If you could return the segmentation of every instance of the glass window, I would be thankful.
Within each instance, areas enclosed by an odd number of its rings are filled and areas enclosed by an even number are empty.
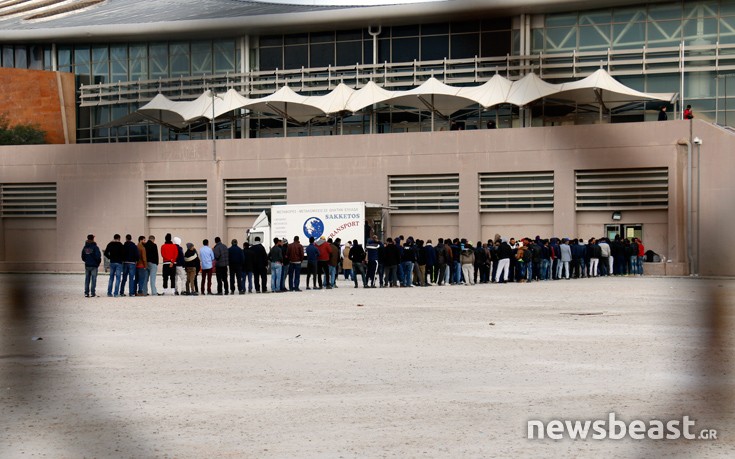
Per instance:
[[[426,36],[421,38],[421,60],[440,60],[445,58],[449,58],[449,39],[448,35],[438,35],[436,36]]]
[[[284,69],[298,69],[309,66],[308,59],[308,46],[304,45],[299,45],[295,46],[286,46],[284,49]]]
[[[391,53],[392,62],[409,62],[419,58],[419,41],[418,36],[414,38],[407,38],[393,39]]]
[[[411,25],[409,26],[400,26],[392,27],[391,32],[393,37],[411,37],[419,35],[419,25]]]
[[[610,25],[606,25],[602,26],[595,26],[579,27],[579,50],[583,50],[606,49],[610,47]]]
[[[127,47],[123,45],[121,46],[115,46],[111,46],[109,51],[110,55],[110,59],[114,61],[127,61]]]
[[[455,59],[472,58],[480,55],[480,33],[472,33],[470,34],[454,34],[450,36],[451,49],[450,58]]]
[[[613,22],[621,22],[623,23],[635,21],[642,21],[646,20],[646,14],[645,9],[641,8],[622,8],[618,9],[613,9]]]
[[[57,60],[58,70],[64,72],[71,72],[71,57],[72,53],[70,47],[57,47]]]
[[[89,64],[90,60],[90,48],[87,46],[75,46],[74,51],[74,73],[77,75],[88,75],[90,72]],[[82,84],[88,84],[87,82]]]
[[[204,42],[195,42],[191,44],[191,75],[213,74],[212,52],[212,46],[211,42],[208,41]]]
[[[107,46],[92,46],[92,62],[100,62],[104,61],[109,60],[109,51]]]
[[[337,31],[336,34],[336,39],[338,42],[343,41],[362,40],[362,30],[356,29],[357,30]]]
[[[266,36],[268,35],[259,37],[259,46],[262,47],[279,46],[283,46],[283,35],[276,35]]]
[[[730,16],[735,15],[735,2],[730,2],[724,1],[720,3],[719,12],[720,16]]]
[[[130,76],[131,80],[148,79],[148,70],[147,47],[144,45],[131,45],[129,48],[130,61],[129,65],[130,69]]]
[[[307,44],[308,42],[308,33],[300,33],[302,34],[297,34],[285,35],[284,40],[286,45]]]
[[[679,74],[650,74],[646,76],[646,92],[678,92],[680,89],[679,78]]]
[[[28,69],[28,59],[27,50],[25,46],[19,45],[15,45],[15,67],[21,69]]]
[[[724,17],[719,19],[719,42],[728,44],[735,43],[735,17]]]
[[[44,64],[44,70],[53,70],[52,67],[52,51],[50,46],[44,46],[43,54]],[[1,55],[0,58],[1,60]]]
[[[694,45],[701,44],[709,44],[707,43],[702,43],[701,40],[705,40],[711,43],[715,43],[717,40],[717,30],[718,24],[715,18],[697,18],[684,21],[683,32],[688,44]]]
[[[278,47],[276,48],[260,48],[259,65],[259,70],[268,70],[283,69],[283,65],[282,52],[283,48]]]
[[[545,19],[546,27],[554,27],[573,26],[577,24],[577,13],[558,14],[552,15],[547,15]]]
[[[30,46],[29,55],[30,60],[29,65],[29,69],[44,70],[44,50],[42,46],[38,45]]]
[[[168,45],[164,43],[156,43],[149,46],[149,54],[150,78],[156,79],[159,78],[164,78],[168,77],[169,64],[168,59]]]
[[[681,21],[657,21],[648,24],[647,33],[647,45],[650,47],[666,47],[677,46],[681,41]]]
[[[716,17],[718,10],[718,2],[713,0],[708,1],[688,2],[684,2],[684,17],[695,17],[701,14],[704,17]],[[725,3],[733,3],[731,2],[722,2]]]
[[[513,18],[509,17],[496,18],[486,19],[482,21],[482,31],[488,31],[511,30],[512,28],[512,19]]]
[[[546,40],[545,51],[571,50],[575,48],[577,44],[577,30],[576,26],[571,28],[551,28],[546,30]]]
[[[327,67],[335,64],[334,55],[335,54],[334,47],[334,43],[326,43],[322,44],[312,44],[310,47],[310,67]]]
[[[173,43],[169,45],[170,61],[169,67],[170,69],[170,74],[172,77],[179,76],[188,76],[191,74],[190,67],[189,43]]]
[[[481,23],[478,21],[470,21],[466,22],[459,22],[450,24],[451,29],[451,33],[462,33],[479,32]]]
[[[539,53],[544,51],[544,29],[534,29],[532,32],[532,53]]]
[[[642,48],[645,44],[645,23],[628,23],[626,24],[613,24],[613,34],[612,47],[615,49],[619,49]]]
[[[4,45],[2,48],[2,66],[8,68],[14,67],[14,49],[12,45]]]
[[[363,41],[363,62],[361,63],[368,64],[373,64],[373,48],[372,41]],[[338,44],[338,62],[340,62],[339,54],[340,52],[340,44]]]
[[[511,53],[511,32],[507,31],[501,32],[490,32],[482,33],[481,38],[481,57],[501,57]]]
[[[592,12],[580,13],[579,20],[579,25],[606,25],[612,21],[612,14],[610,10],[597,10]]]
[[[235,58],[237,55],[236,45],[234,41],[219,41],[214,43],[214,69],[215,73],[233,72],[237,71],[236,62]]]
[[[336,42],[336,66],[344,66],[353,65],[357,63],[363,63],[362,54],[362,42],[358,41],[351,42]],[[370,41],[370,54],[372,54],[372,44]],[[368,62],[372,64],[372,61]]]
[[[127,61],[121,61],[115,60],[110,63],[111,82],[115,82],[128,81]]]
[[[649,20],[655,21],[681,19],[682,15],[682,7],[680,3],[669,3],[661,5],[649,5],[649,10],[648,12]]]
[[[645,80],[643,75],[633,75],[629,76],[619,76],[614,79],[618,80],[621,83],[633,89],[643,92],[645,91]]]
[[[335,32],[330,31],[328,32],[321,32],[311,33],[310,38],[310,43],[324,43],[331,42],[335,41]]]
[[[449,33],[449,23],[440,23],[438,24],[426,24],[421,26],[421,35],[440,35]]]

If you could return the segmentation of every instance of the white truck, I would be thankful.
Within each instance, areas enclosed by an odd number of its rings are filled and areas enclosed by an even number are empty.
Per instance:
[[[250,244],[254,244],[255,237],[259,237],[267,251],[272,246],[274,238],[285,239],[289,242],[293,241],[294,236],[299,236],[302,245],[308,245],[310,236],[318,239],[323,236],[327,239],[333,239],[340,238],[343,244],[349,241],[358,240],[364,247],[366,234],[366,223],[371,226],[370,231],[376,233],[381,237],[383,217],[383,209],[387,208],[380,204],[361,202],[344,202],[340,203],[321,203],[277,205],[270,207],[270,221],[266,210],[261,213],[247,233],[247,239]]]

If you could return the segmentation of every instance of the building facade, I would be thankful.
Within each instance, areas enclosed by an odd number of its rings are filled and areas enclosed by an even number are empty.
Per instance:
[[[571,8],[572,2],[444,2],[364,8],[274,5],[243,1],[227,10],[218,0],[182,4],[179,11],[164,11],[160,3],[124,0],[80,3],[80,10],[0,5],[0,66],[72,73],[76,78],[76,144],[0,148],[1,235],[0,266],[1,270],[72,271],[80,269],[76,243],[92,231],[101,244],[115,233],[162,235],[169,232],[196,243],[215,236],[241,239],[261,209],[280,203],[367,201],[386,204],[382,220],[373,223],[387,236],[402,234],[425,238],[452,237],[486,240],[498,235],[522,237],[595,237],[616,235],[638,238],[667,261],[650,269],[662,274],[735,275],[726,260],[735,254],[712,243],[723,239],[734,217],[721,213],[718,202],[735,197],[731,181],[733,136],[726,126],[735,104],[730,72],[735,69],[735,1],[652,2],[604,1],[588,12]],[[533,71],[552,83],[579,79],[602,67],[628,86],[647,92],[679,92],[679,101],[667,123],[654,122],[661,103],[633,103],[613,108],[572,107],[550,101],[527,107],[468,108],[438,121],[433,132],[427,111],[377,106],[369,113],[345,113],[283,128],[283,121],[260,113],[241,113],[177,130],[156,124],[116,125],[115,121],[136,110],[160,92],[176,100],[191,100],[207,88],[221,93],[232,87],[250,98],[269,94],[285,84],[304,94],[323,94],[342,82],[356,89],[372,80],[389,89],[408,89],[433,76],[453,85],[476,85],[499,73],[513,80]],[[694,106],[695,121],[673,120],[684,103]],[[461,123],[465,130],[449,131],[450,122]],[[483,129],[492,119],[500,129]]]

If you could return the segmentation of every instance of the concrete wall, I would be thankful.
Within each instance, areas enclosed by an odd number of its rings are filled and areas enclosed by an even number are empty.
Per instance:
[[[0,112],[6,112],[11,125],[22,124],[33,124],[37,125],[46,132],[46,142],[50,144],[76,143],[76,128],[75,81],[73,73],[55,72],[7,68],[0,68]]]
[[[688,121],[607,125],[546,127],[472,131],[273,139],[217,140],[215,161],[212,141],[22,147],[0,148],[0,182],[58,182],[58,217],[50,219],[3,218],[0,229],[0,270],[80,270],[79,252],[86,234],[92,232],[103,247],[114,233],[138,235],[155,234],[160,241],[167,231],[198,244],[204,238],[242,239],[254,217],[224,217],[223,179],[287,177],[288,203],[365,201],[388,204],[388,175],[458,173],[460,178],[460,211],[447,214],[390,214],[385,220],[385,236],[399,235],[429,238],[453,236],[487,240],[497,233],[507,236],[603,236],[603,224],[612,223],[609,212],[578,212],[575,208],[574,170],[668,167],[670,194],[668,211],[623,211],[623,223],[643,223],[645,246],[673,261],[663,272],[684,273],[687,265],[685,188],[687,147],[678,142],[689,134]],[[479,213],[478,208],[478,172],[555,171],[554,212]],[[724,232],[710,228],[710,223],[726,227],[735,222],[735,217],[713,203],[730,202],[735,195],[728,173],[735,165],[727,153],[732,151],[733,136],[698,121],[694,126],[709,138],[702,147],[703,159],[702,222],[708,222],[701,232],[707,243]],[[145,180],[208,179],[208,216],[151,218],[145,216]],[[708,266],[708,273],[735,275],[733,265],[719,260],[735,258],[726,246]],[[710,156],[731,168],[725,169],[708,161]],[[31,253],[17,249],[28,241]]]

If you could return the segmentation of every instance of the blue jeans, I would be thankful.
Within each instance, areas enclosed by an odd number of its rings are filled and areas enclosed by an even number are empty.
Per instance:
[[[292,291],[298,290],[300,285],[300,280],[301,262],[296,263],[289,263],[288,273],[289,275],[289,290]]]
[[[129,295],[134,296],[136,292],[136,281],[135,283],[136,268],[135,263],[123,263],[123,278],[122,282],[124,285],[127,281],[128,285]],[[123,292],[119,292],[122,294]]]
[[[550,263],[550,259],[542,259],[541,261],[540,274],[540,280],[546,280],[548,279]]]
[[[643,267],[644,256],[638,256],[637,259],[637,274],[642,275],[644,274]]]
[[[282,272],[283,267],[281,263],[271,263],[271,291],[276,292],[280,291],[281,280]]]
[[[453,276],[452,283],[457,284],[461,283],[462,275],[460,262],[454,260],[453,265]]]
[[[330,284],[333,288],[335,286],[336,278],[337,268],[338,267],[329,265],[328,270],[329,268],[329,272]]]
[[[402,273],[401,286],[408,287],[412,285],[413,262],[409,261],[403,261],[402,264]]]
[[[119,263],[110,263],[110,273],[107,292],[108,296],[113,294],[113,282],[114,284],[114,296],[118,296],[119,294],[122,270],[123,265]]]
[[[148,272],[147,268],[137,268],[137,293],[144,294],[148,294],[147,290]]]
[[[633,274],[634,275],[638,273],[638,264],[637,259],[638,259],[637,255],[632,255],[630,256],[629,265],[630,265],[629,270],[629,274]]]
[[[85,296],[91,294],[92,296],[96,296],[96,283],[98,272],[98,267],[90,266],[85,266]]]
[[[158,293],[156,287],[156,280],[158,265],[154,263],[149,262],[147,265],[150,288],[151,294],[155,296]]]
[[[246,271],[248,272],[243,272],[243,288],[247,287],[247,291],[252,292],[253,288],[253,272],[251,271]]]

